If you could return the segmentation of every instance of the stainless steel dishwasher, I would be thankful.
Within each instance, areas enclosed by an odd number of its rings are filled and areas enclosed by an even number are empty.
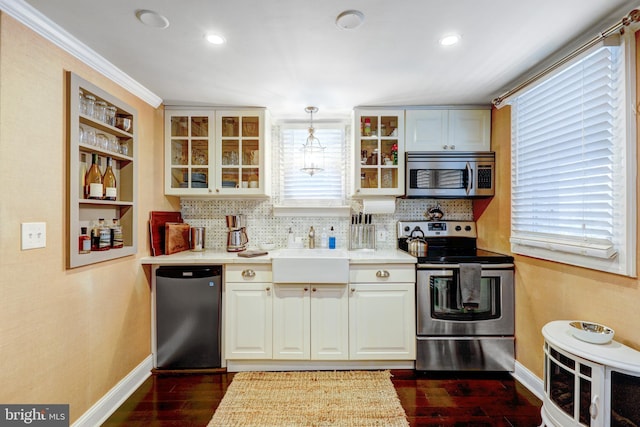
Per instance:
[[[220,333],[222,272],[222,266],[161,266],[156,270],[155,293],[154,299],[155,303],[155,367],[159,369],[182,369],[215,368],[221,366],[221,337]]]

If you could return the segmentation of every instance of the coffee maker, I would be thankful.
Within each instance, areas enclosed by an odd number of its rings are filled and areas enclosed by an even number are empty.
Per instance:
[[[246,245],[248,242],[248,238],[246,232],[246,220],[244,215],[226,215],[226,221],[228,229],[227,246],[227,252],[240,252],[246,250]]]

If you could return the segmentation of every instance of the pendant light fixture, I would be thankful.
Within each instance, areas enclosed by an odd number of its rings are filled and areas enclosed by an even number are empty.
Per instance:
[[[314,135],[313,118],[313,114],[319,111],[317,107],[310,106],[305,108],[305,111],[310,114],[310,119],[309,134],[303,147],[304,155],[304,167],[300,170],[312,176],[324,170],[324,152],[325,148],[321,145],[319,140]]]

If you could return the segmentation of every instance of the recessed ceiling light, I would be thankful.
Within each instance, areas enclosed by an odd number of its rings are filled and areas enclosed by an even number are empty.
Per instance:
[[[439,39],[439,43],[443,46],[450,46],[456,44],[461,40],[461,36],[457,34],[448,34]]]
[[[220,45],[225,43],[226,41],[224,37],[220,35],[216,34],[207,34],[205,37],[208,42],[212,44]]]
[[[169,27],[169,21],[167,18],[155,11],[149,10],[136,10],[135,15],[139,21],[148,26],[163,29]]]
[[[364,14],[357,10],[348,10],[339,14],[336,19],[336,26],[341,29],[346,30],[353,30],[361,26],[364,20]]]

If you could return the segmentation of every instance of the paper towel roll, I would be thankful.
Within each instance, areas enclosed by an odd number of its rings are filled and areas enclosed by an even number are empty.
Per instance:
[[[363,213],[370,214],[391,214],[395,213],[396,202],[396,198],[376,198],[372,199],[363,199]]]

